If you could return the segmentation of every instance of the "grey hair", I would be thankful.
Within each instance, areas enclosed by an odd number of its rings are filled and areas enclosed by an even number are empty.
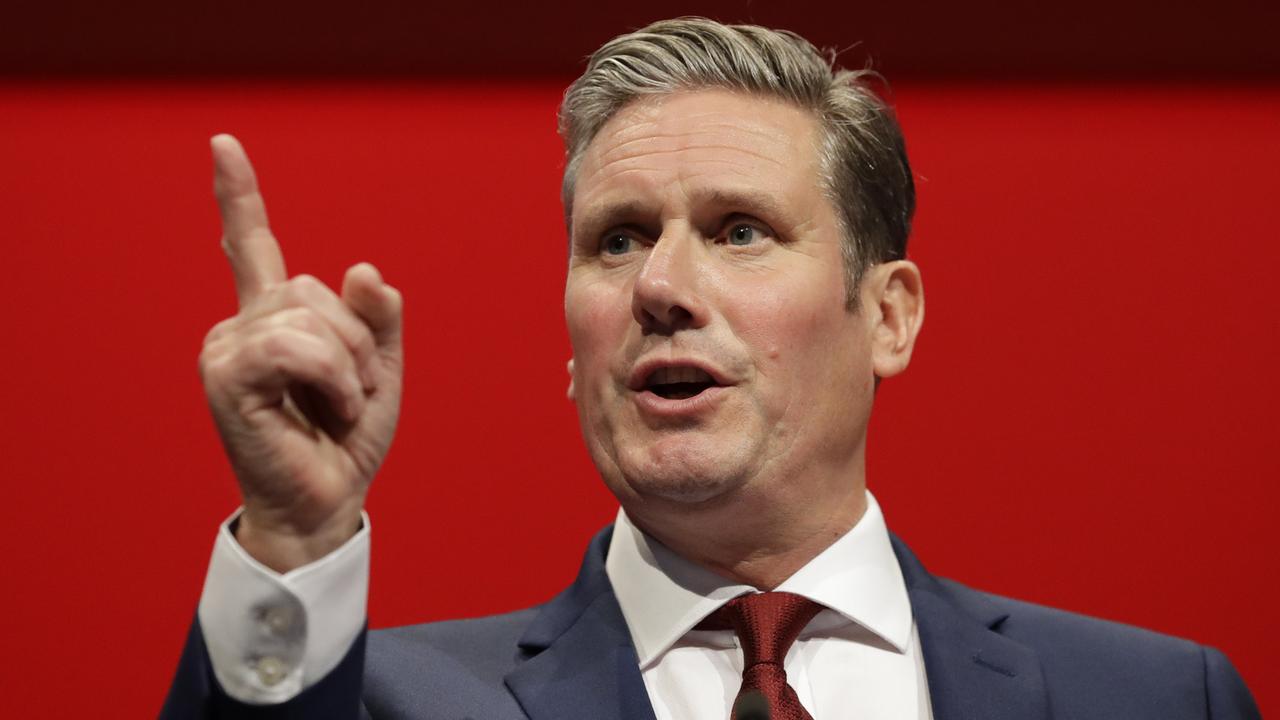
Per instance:
[[[841,249],[847,273],[846,291],[848,306],[854,308],[860,279],[871,264],[904,258],[916,195],[901,130],[890,108],[865,82],[880,77],[871,70],[837,70],[833,60],[796,33],[750,25],[726,25],[703,18],[689,17],[662,21],[610,40],[590,57],[586,71],[567,89],[559,111],[559,130],[566,147],[566,163],[561,190],[567,225],[570,221],[576,177],[584,152],[604,124],[625,105],[640,97],[701,89],[720,88],[779,98],[814,113],[823,131],[819,152],[824,190],[837,209],[845,240]]]

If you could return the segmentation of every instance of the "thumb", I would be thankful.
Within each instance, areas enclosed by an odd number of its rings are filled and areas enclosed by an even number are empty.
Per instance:
[[[403,300],[400,292],[384,282],[377,268],[368,263],[360,263],[347,269],[342,286],[342,299],[369,327],[380,350],[400,350]]]

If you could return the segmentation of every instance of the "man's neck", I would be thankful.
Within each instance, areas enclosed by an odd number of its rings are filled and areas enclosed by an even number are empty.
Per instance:
[[[827,497],[820,503],[779,503],[747,494],[730,502],[704,504],[697,507],[673,508],[662,502],[663,507],[639,506],[625,508],[629,518],[644,532],[687,560],[729,579],[764,590],[774,589],[855,526],[866,511],[867,502],[864,483],[860,479],[834,497]]]

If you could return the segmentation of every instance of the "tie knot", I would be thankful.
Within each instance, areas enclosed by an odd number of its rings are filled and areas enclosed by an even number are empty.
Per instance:
[[[781,666],[790,647],[808,622],[822,610],[823,606],[799,595],[783,592],[767,592],[740,596],[732,600],[698,624],[698,629],[715,630],[731,629],[735,631],[742,645],[746,668],[762,663],[772,663]]]

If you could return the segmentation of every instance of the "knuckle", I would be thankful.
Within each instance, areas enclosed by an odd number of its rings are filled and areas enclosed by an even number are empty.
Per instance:
[[[277,315],[277,323],[315,335],[322,335],[324,331],[324,321],[315,310],[306,306],[292,308]]]
[[[295,355],[297,350],[297,340],[289,332],[282,332],[279,327],[270,329],[259,334],[251,341],[251,347],[245,349],[252,352],[255,357],[268,359],[278,364],[286,357]]]
[[[225,319],[212,326],[205,336],[202,345],[207,346],[213,344],[227,335],[235,328],[238,319],[234,317]]]
[[[291,297],[301,300],[305,300],[318,297],[327,291],[327,287],[315,276],[307,274],[301,274],[295,276],[286,282],[287,291]]]
[[[246,234],[246,237],[259,241],[271,242],[275,242],[275,238],[270,228],[262,225],[251,228]],[[251,195],[243,198],[243,207],[248,212],[252,212],[259,209],[259,207],[262,203],[262,198],[260,194],[255,193]]]
[[[229,362],[226,354],[207,350],[201,353],[198,359],[198,371],[204,385],[209,388],[216,388],[225,384]]]
[[[288,374],[290,367],[306,373],[328,375],[338,371],[342,366],[341,350],[330,339],[310,337],[301,337],[295,328],[278,328],[263,333],[259,338],[259,345],[255,352],[255,356],[279,372]]]
[[[320,374],[327,377],[332,375],[338,372],[342,365],[340,358],[335,349],[330,345],[326,343],[321,350],[312,357],[312,363],[316,371]]]

